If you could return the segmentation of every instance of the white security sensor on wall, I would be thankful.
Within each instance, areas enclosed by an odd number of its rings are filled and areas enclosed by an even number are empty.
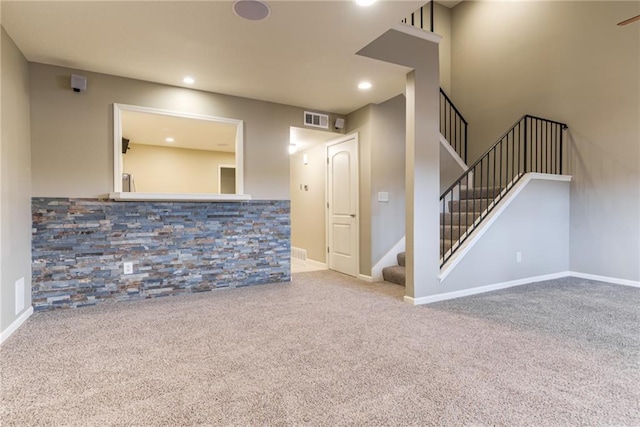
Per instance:
[[[84,76],[72,74],[71,77],[71,88],[72,88],[74,92],[86,91],[87,87],[87,78]]]
[[[335,129],[341,129],[344,127],[345,121],[343,118],[337,118],[335,121]]]

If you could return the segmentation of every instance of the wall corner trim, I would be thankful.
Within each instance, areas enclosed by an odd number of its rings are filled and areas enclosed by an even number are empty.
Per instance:
[[[16,319],[0,334],[0,346],[21,326],[34,312],[33,306],[30,306]]]

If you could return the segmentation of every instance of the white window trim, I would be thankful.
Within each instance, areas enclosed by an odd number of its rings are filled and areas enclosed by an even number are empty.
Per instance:
[[[122,148],[122,111],[128,111],[165,115],[175,117],[188,118],[233,124],[237,126],[235,145],[235,159],[236,177],[236,195],[221,195],[217,193],[207,193],[201,196],[211,200],[222,199],[233,199],[250,200],[250,196],[244,194],[243,154],[243,138],[244,122],[240,120],[160,109],[116,103],[113,104],[114,136],[113,144],[114,150],[114,172],[113,191],[109,197],[116,200],[143,200],[154,197],[169,198],[179,200],[190,195],[179,193],[166,193],[164,197],[159,193],[146,193],[122,193],[122,175],[123,171]]]

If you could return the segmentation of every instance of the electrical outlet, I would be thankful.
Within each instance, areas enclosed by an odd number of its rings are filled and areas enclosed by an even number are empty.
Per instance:
[[[133,274],[133,263],[131,262],[124,262],[123,267],[123,271],[125,275]]]
[[[522,261],[522,252],[517,252],[516,255],[516,261],[517,263],[521,263]]]

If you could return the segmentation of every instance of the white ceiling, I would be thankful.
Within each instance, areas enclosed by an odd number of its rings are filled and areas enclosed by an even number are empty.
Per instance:
[[[339,113],[348,113],[366,104],[381,102],[403,92],[407,69],[355,55],[355,53],[426,2],[424,1],[380,1],[367,8],[356,5],[354,1],[268,1],[272,9],[270,18],[259,22],[246,21],[233,14],[231,1],[18,1],[2,0],[2,24],[29,61],[61,66],[180,86],[185,75],[195,77],[193,88]],[[373,89],[365,93],[357,89],[357,82],[367,79],[373,83]]]
[[[237,126],[234,124],[188,118],[183,118],[157,114],[129,111],[121,111],[122,136],[134,144],[150,145],[168,147],[227,152],[235,152],[235,142]],[[173,142],[167,142],[166,138],[174,138]]]

